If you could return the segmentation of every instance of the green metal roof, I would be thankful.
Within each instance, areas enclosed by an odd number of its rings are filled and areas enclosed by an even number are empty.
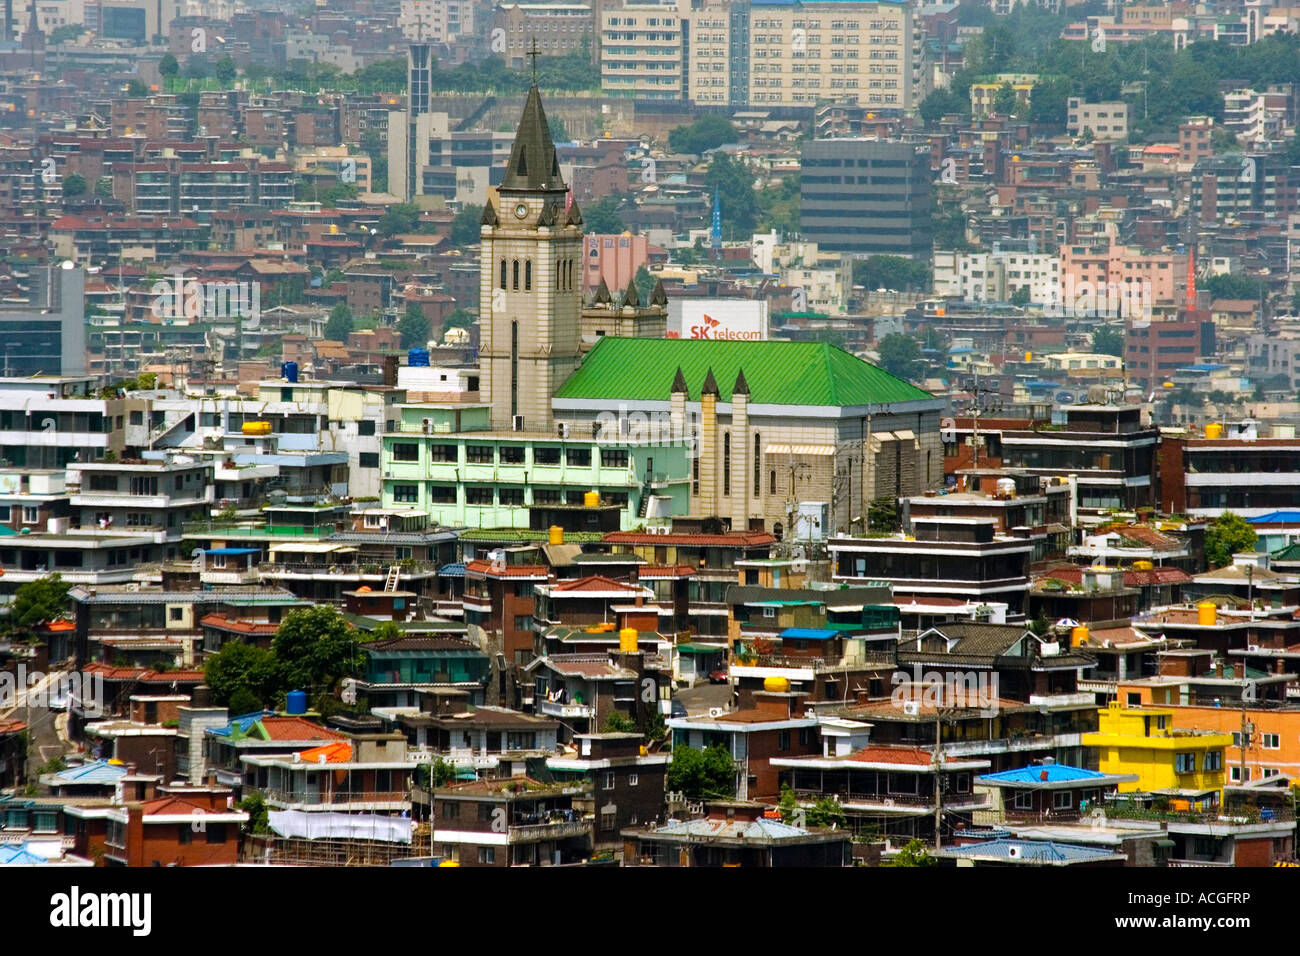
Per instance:
[[[668,401],[676,369],[682,368],[691,400],[699,400],[708,371],[712,368],[722,402],[731,402],[733,386],[742,367],[753,404],[843,406],[883,404],[933,399],[928,393],[832,345],[817,342],[701,340],[606,337],[601,338],[580,367],[557,391],[556,399],[648,401]]]

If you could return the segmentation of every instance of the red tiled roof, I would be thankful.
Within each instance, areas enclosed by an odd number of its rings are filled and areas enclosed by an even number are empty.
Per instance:
[[[675,565],[669,566],[647,565],[640,568],[638,574],[639,578],[660,578],[683,577],[695,574],[697,569],[688,565]]]
[[[277,624],[266,622],[254,622],[228,618],[220,613],[213,612],[206,615],[200,619],[200,624],[244,634],[263,635],[274,634],[278,628]]]
[[[642,588],[599,575],[594,575],[571,580],[556,585],[550,589],[552,594],[556,592],[577,593],[583,592],[624,591],[634,595],[641,592]]]
[[[1184,583],[1192,580],[1191,576],[1180,569],[1171,567],[1158,567],[1148,570],[1140,570],[1128,569],[1123,572],[1124,587],[1133,588],[1167,584]],[[1042,578],[1053,578],[1071,584],[1081,584],[1084,568],[1078,566],[1060,566],[1043,573]]]
[[[166,683],[190,683],[199,684],[203,683],[205,676],[203,670],[183,670],[161,671],[147,670],[138,677],[141,682]]]
[[[917,748],[890,747],[884,746],[868,746],[851,754],[847,759],[853,761],[871,763],[890,763],[902,765],[921,766],[931,765],[933,761],[933,756],[930,752]]]
[[[612,532],[604,536],[602,542],[614,544],[648,544],[686,546],[748,547],[776,543],[775,536],[767,532],[748,531],[744,532],[724,534],[705,534],[677,533],[662,535],[634,532]]]
[[[546,577],[548,573],[547,568],[542,565],[507,565],[494,569],[489,561],[478,559],[466,563],[466,571],[499,577]]]
[[[212,812],[207,805],[187,800],[182,797],[170,795],[144,802],[142,810],[142,817],[169,815],[202,815]]]
[[[15,720],[0,721],[0,735],[19,733],[27,729],[27,724],[23,721]]]
[[[295,716],[270,716],[262,718],[261,723],[269,738],[273,740],[343,739],[345,735],[314,723],[304,718]]]

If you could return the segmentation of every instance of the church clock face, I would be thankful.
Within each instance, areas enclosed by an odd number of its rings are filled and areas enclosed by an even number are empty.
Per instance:
[[[524,203],[519,203],[515,208],[515,215],[520,219],[526,218],[528,211],[528,206]]]

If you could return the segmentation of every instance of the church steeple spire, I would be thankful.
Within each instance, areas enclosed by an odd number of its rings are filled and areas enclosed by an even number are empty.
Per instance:
[[[535,191],[562,191],[568,189],[560,174],[556,152],[537,86],[533,84],[529,91],[500,189],[504,191],[518,190]]]

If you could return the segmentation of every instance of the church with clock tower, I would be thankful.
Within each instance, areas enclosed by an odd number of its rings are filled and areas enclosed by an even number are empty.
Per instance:
[[[578,366],[582,350],[582,216],[563,179],[538,89],[531,86],[502,183],[490,191],[482,216],[480,280],[481,390],[490,407],[493,430],[545,432],[552,428],[551,397]]]

